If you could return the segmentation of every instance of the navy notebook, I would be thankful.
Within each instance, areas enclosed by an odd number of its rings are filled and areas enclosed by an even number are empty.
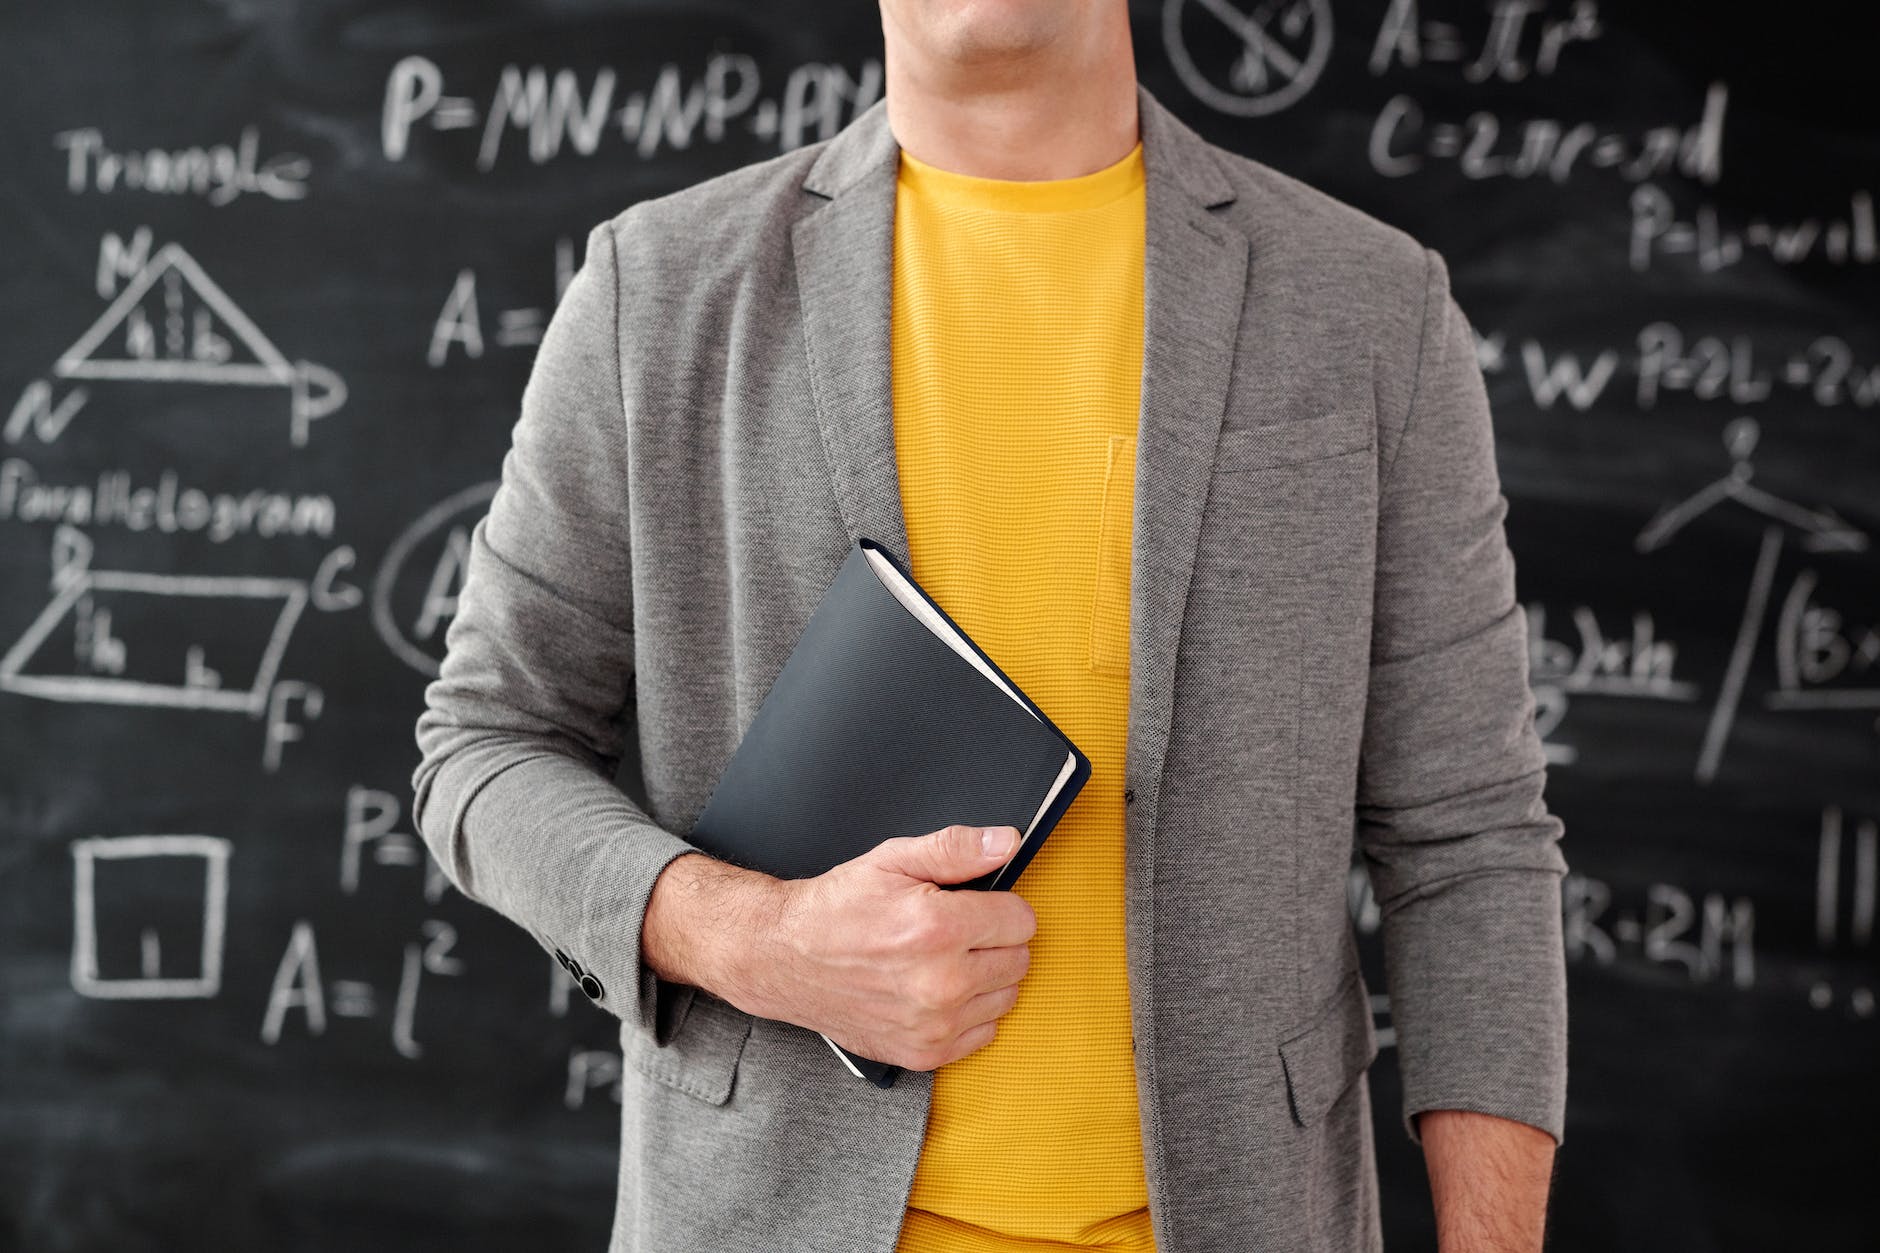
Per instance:
[[[849,552],[750,723],[686,840],[723,860],[783,878],[808,878],[865,853],[886,838],[926,834],[952,823],[1013,826],[1022,834],[1018,850],[994,872],[945,888],[1010,889],[1086,782],[1091,768],[1088,759],[913,580],[901,562],[876,542],[863,536]],[[857,1056],[823,1036],[849,1070],[883,1088],[891,1087],[901,1068]]]

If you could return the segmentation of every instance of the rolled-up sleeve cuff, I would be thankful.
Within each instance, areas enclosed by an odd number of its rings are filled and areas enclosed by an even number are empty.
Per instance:
[[[1464,1109],[1524,1122],[1563,1142],[1567,1069],[1567,1010],[1560,913],[1560,875],[1552,870],[1488,870],[1466,872],[1431,884],[1385,917],[1386,956],[1391,1016],[1403,1085],[1403,1123],[1410,1140],[1421,1145],[1415,1115],[1430,1109]],[[1416,953],[1414,969],[1389,969],[1391,954]]]

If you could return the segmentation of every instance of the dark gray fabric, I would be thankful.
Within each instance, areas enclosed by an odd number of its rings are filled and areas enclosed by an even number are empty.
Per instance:
[[[1367,1068],[1378,1047],[1347,909],[1347,869],[1356,837],[1380,902],[1405,1109],[1479,1109],[1564,1134],[1566,1010],[1559,904],[1561,822],[1549,813],[1484,384],[1441,257],[1402,232],[1262,164],[1208,144],[1139,87],[1147,198],[1145,349],[1132,548],[1126,832],[1126,935],[1145,1159],[1158,1249],[1174,1253],[1380,1248]],[[447,655],[418,726],[415,814],[424,838],[459,889],[520,923],[595,981],[599,1004],[618,1017],[626,1067],[614,1251],[892,1250],[932,1099],[930,1072],[907,1072],[885,1092],[851,1076],[818,1034],[653,976],[637,948],[645,903],[828,582],[861,534],[906,554],[890,409],[889,315],[896,146],[880,101],[835,137],[633,206],[598,227],[541,345],[490,514],[477,526]],[[608,781],[624,752],[638,752],[648,795],[643,812]],[[618,714],[636,705],[639,742],[623,743]]]

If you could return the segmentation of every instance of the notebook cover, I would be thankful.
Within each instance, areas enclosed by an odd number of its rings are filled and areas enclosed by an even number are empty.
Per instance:
[[[1089,778],[1090,761],[923,590],[918,594],[1020,698],[1016,702],[917,618],[874,571],[865,550],[878,551],[918,590],[905,565],[878,543],[864,536],[852,547],[748,727],[687,839],[715,857],[783,878],[811,877],[865,853],[887,838],[925,834],[954,822],[980,826],[1009,825],[1029,834],[1001,868],[948,889],[1002,890],[1014,883]],[[858,1057],[830,1041],[832,1049],[878,1086],[891,1087],[901,1068]],[[1070,754],[1074,770],[1051,807],[1032,825],[1033,817]]]

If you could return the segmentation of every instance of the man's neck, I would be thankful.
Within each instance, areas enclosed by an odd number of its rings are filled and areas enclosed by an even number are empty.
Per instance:
[[[889,57],[886,78],[886,106],[890,128],[899,144],[918,159],[945,170],[995,179],[1039,180],[1075,177],[1108,167],[1128,154],[1139,139],[1137,89],[1133,63],[1125,42],[1121,60],[1111,54],[1067,68],[1002,66],[995,69],[928,64]]]

